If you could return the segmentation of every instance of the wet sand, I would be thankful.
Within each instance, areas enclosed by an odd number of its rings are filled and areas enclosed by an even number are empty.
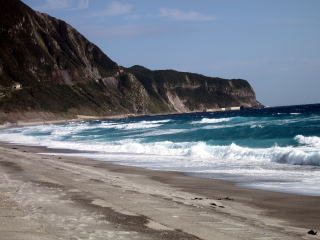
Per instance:
[[[176,172],[152,171],[141,168],[115,165],[110,163],[81,158],[58,156],[39,155],[38,152],[53,152],[44,148],[10,145],[2,143],[0,147],[0,240],[63,239],[169,239],[175,240],[184,239],[272,239],[319,239],[319,237],[306,234],[311,229],[320,229],[320,197],[314,197],[257,190],[236,187],[233,183],[219,180],[192,177]]]
[[[91,121],[95,121],[99,120],[102,121],[109,120],[130,119],[142,117],[168,116],[169,115],[178,115],[181,113],[171,113],[173,112],[154,114],[123,114],[103,116],[78,115],[76,117],[68,118],[65,116],[61,117],[55,116],[49,113],[36,113],[38,112],[21,114],[17,113],[0,113],[0,129],[11,128],[16,127],[31,126],[51,124],[63,124],[73,122]],[[185,114],[198,113],[198,112],[192,111],[183,113]],[[45,116],[38,117],[42,115]]]

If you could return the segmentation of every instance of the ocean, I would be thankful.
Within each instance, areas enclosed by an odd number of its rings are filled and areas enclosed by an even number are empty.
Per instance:
[[[69,150],[64,153],[52,153],[52,154],[80,156],[126,165],[142,167],[150,169],[172,171],[181,171],[193,176],[220,179],[236,182],[238,186],[275,191],[309,195],[320,196],[320,104],[278,107],[259,109],[248,109],[240,111],[205,113],[197,113],[142,117],[114,120],[80,122],[22,127],[5,129],[0,131],[0,141],[26,145],[38,145],[53,149],[62,149]]]

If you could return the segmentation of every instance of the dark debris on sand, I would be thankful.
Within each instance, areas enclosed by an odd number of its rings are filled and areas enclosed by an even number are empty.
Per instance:
[[[315,230],[310,230],[309,229],[308,234],[313,235],[317,235],[317,232],[313,231]]]

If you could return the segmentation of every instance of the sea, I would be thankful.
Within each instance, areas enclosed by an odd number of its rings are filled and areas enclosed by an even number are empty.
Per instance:
[[[277,107],[269,107],[262,109],[247,109],[239,111],[219,112],[204,112],[184,114],[139,117],[113,120],[75,122],[22,127],[4,129],[0,131],[0,141],[8,142],[17,144],[43,146],[52,149],[63,149],[67,151],[53,151],[45,154],[74,156],[78,156],[125,165],[141,167],[154,170],[177,171],[198,177],[220,179],[234,182],[240,187],[253,188],[281,192],[316,196],[320,196],[320,104]]]

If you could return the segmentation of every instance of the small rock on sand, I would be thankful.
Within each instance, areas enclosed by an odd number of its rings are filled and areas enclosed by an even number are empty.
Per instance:
[[[317,232],[313,231],[315,230],[310,230],[309,229],[308,234],[313,235],[317,235]]]

